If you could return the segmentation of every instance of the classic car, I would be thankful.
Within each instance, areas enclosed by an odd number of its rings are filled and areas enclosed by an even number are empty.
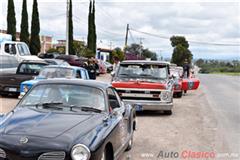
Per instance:
[[[40,81],[44,79],[55,78],[69,78],[67,79],[77,78],[87,80],[89,79],[89,76],[87,70],[83,68],[79,67],[71,66],[53,65],[48,65],[50,66],[47,66],[42,69],[37,77],[35,77],[35,79],[22,82],[20,86],[20,94],[19,98],[22,98],[29,89],[35,84]]]
[[[106,61],[104,63],[107,69],[108,74],[109,73],[113,71],[113,65],[110,63]]]
[[[13,74],[16,73],[17,68],[19,64],[19,62],[18,62],[16,57],[15,56],[7,55],[1,55],[0,53],[0,74],[4,74],[11,73]]]
[[[63,60],[59,59],[43,59],[48,63],[50,64],[48,65],[59,65],[66,66],[70,66],[70,64]]]
[[[88,59],[83,57],[79,57],[75,55],[58,55],[60,56],[56,57],[56,59],[60,59],[65,61],[69,63],[70,65],[75,66],[82,67],[82,66],[85,64],[83,63],[88,61]]]
[[[22,61],[18,66],[18,67],[15,73],[1,74],[0,77],[0,94],[11,94],[18,95],[20,92],[20,86],[21,82],[32,79],[39,74],[39,72],[44,66],[48,65],[48,63],[44,61]]]
[[[136,61],[130,60],[121,62],[117,70],[113,76],[112,84],[116,89],[119,94],[124,102],[131,104],[135,106],[137,111],[148,110],[164,111],[165,114],[170,115],[172,114],[173,100],[173,80],[170,79],[169,74],[169,62],[154,61],[150,61],[138,60]]]
[[[124,151],[130,150],[133,144],[133,135],[136,125],[136,114],[134,109],[131,105],[127,105],[123,103],[115,90],[110,84],[95,81],[83,80],[51,80],[42,80],[32,87],[26,95],[20,100],[15,109],[2,117],[0,123],[0,159],[9,160],[113,160],[117,160]]]

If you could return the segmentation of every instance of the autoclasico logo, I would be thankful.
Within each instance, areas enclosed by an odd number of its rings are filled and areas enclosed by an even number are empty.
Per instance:
[[[162,159],[169,158],[173,158],[190,159],[215,159],[216,155],[215,152],[212,151],[210,152],[197,151],[185,150],[181,152],[168,152],[160,151],[157,157],[158,158]]]

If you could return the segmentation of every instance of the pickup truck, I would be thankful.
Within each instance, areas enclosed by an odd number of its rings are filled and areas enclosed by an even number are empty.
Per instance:
[[[5,41],[1,42],[0,40],[0,54],[4,55],[8,55],[15,56],[17,58],[18,62],[20,62],[24,60],[41,60],[40,58],[34,55],[31,55],[31,54],[27,45],[23,42],[7,41]]]
[[[113,76],[112,86],[116,89],[122,100],[126,103],[135,106],[137,111],[149,110],[158,111],[164,111],[165,114],[170,115],[172,114],[173,102],[173,86],[174,82],[169,75],[170,74],[169,67],[169,62],[138,60],[132,61],[128,60],[130,61],[125,61],[121,62],[119,67]]]
[[[21,82],[32,79],[39,74],[39,72],[41,69],[43,67],[47,65],[48,65],[48,63],[44,61],[22,61],[18,66],[16,73],[4,73],[0,74],[0,93],[1,95],[6,94],[11,94],[18,95],[20,91],[20,86]]]

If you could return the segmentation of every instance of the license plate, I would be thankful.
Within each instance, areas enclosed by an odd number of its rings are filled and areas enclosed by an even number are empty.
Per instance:
[[[9,88],[9,91],[12,92],[17,92],[17,88]]]
[[[140,105],[136,105],[136,111],[143,111],[143,107]]]

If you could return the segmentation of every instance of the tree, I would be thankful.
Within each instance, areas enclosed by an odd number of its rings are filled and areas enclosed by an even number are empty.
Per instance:
[[[148,49],[143,49],[142,53],[143,57],[148,58],[150,58],[152,60],[157,60],[157,56],[155,52],[153,52]]]
[[[89,8],[88,23],[88,29],[87,48],[93,52],[94,53],[91,53],[95,55],[96,51],[96,41],[97,37],[96,32],[95,17],[95,2],[94,0],[92,4],[92,1],[90,1]]]
[[[20,40],[20,41],[25,42],[28,46],[29,44],[29,38],[28,23],[28,18],[27,5],[26,0],[23,0],[22,11],[21,27]]]
[[[204,60],[200,58],[201,59],[198,59],[195,63],[198,67],[202,66],[204,64]]]
[[[110,55],[111,55],[110,58],[110,62],[113,63],[113,57],[118,57],[120,61],[123,61],[125,57],[124,53],[121,48],[118,47],[114,49]]]
[[[39,15],[38,8],[37,0],[34,0],[33,5],[32,16],[31,31],[30,48],[31,54],[36,55],[40,52],[41,48],[41,44],[39,35],[40,29]]]
[[[131,45],[126,47],[125,50],[125,52],[134,53],[132,54],[140,55],[142,50],[143,49],[141,45],[134,43],[132,44]]]
[[[51,48],[47,50],[47,53],[52,53],[59,52],[58,49],[52,48]]]
[[[172,56],[171,62],[177,64],[178,66],[182,66],[187,58],[189,64],[190,62],[191,64],[191,61],[193,57],[193,56],[190,50],[188,49],[189,47],[188,41],[186,41],[185,37],[179,36],[172,36],[170,39],[172,47],[174,47],[174,48]]]
[[[15,12],[14,1],[12,0],[8,0],[8,4],[7,19],[7,34],[8,34],[12,35],[12,40],[15,41],[16,39],[16,23]]]
[[[93,52],[96,53],[96,48],[97,50],[96,46],[97,38],[96,32],[95,17],[95,0],[93,0],[93,4],[92,19],[93,33]]]
[[[69,47],[68,45],[69,49],[69,54],[74,55],[75,53],[73,46],[73,40],[74,42],[73,37],[73,28],[72,13],[72,0],[70,0],[69,9],[69,32],[68,30],[69,34],[69,38],[68,36],[69,40]]]

